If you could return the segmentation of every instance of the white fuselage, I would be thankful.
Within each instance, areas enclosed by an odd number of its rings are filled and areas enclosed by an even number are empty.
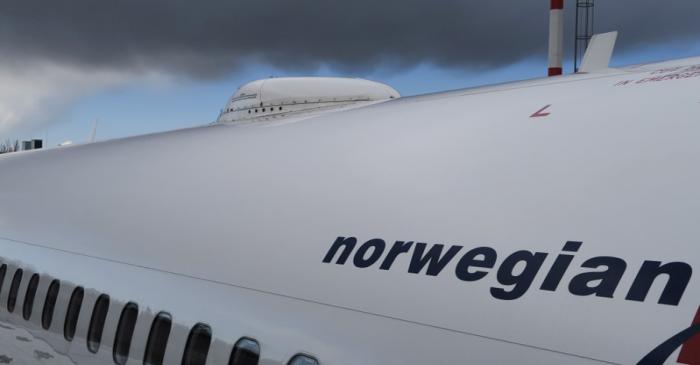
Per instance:
[[[690,270],[700,268],[700,218],[700,57],[592,74],[582,74],[399,99],[301,120],[218,125],[49,150],[0,156],[0,260],[8,266],[0,292],[0,354],[30,365],[48,353],[56,364],[114,364],[115,335],[125,303],[134,302],[139,308],[126,364],[142,364],[154,317],[164,311],[173,319],[162,364],[181,364],[190,331],[198,323],[207,324],[213,333],[205,364],[228,364],[234,344],[242,338],[254,339],[260,346],[260,365],[287,364],[298,353],[317,359],[320,364],[633,364],[678,332],[689,327],[700,305],[700,286]],[[87,345],[96,300],[100,294],[110,295],[109,308],[96,354]],[[67,341],[64,331],[70,298],[76,285],[85,290],[73,340]],[[50,282],[62,282],[49,330],[42,328],[42,312]],[[22,313],[30,277],[36,272],[40,278],[29,320]],[[13,313],[6,308],[16,268],[24,269]],[[655,263],[672,268],[670,275],[644,276]],[[335,247],[338,237],[355,238],[356,244]],[[677,364],[680,347],[666,361]],[[438,256],[421,260],[430,250]]]

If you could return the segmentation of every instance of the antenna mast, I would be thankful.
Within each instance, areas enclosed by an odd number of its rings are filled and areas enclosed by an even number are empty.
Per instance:
[[[577,0],[576,13],[575,38],[574,53],[574,72],[578,72],[578,68],[587,49],[589,43],[593,35],[594,29],[594,0]]]
[[[91,133],[89,138],[88,143],[94,143],[96,138],[96,136],[99,120],[97,119],[96,118],[93,124]]]

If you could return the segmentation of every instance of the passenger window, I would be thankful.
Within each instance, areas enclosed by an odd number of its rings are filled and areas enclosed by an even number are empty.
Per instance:
[[[296,356],[292,358],[288,364],[289,365],[318,365],[318,361],[315,359],[311,357],[304,355],[296,355]]]
[[[162,365],[168,340],[172,325],[172,321],[171,317],[168,313],[162,312],[157,315],[152,324],[144,356],[144,365]]]
[[[4,265],[0,266],[0,291],[1,293],[6,274],[7,266],[6,264],[2,264]]]
[[[33,310],[33,306],[39,281],[39,274],[33,274],[29,282],[26,293],[23,306],[23,317],[25,320],[29,320],[31,316]]]
[[[60,284],[59,280],[53,280],[50,285],[48,289],[43,309],[42,318],[42,326],[46,331],[50,328],[52,321],[55,307],[60,288]]]
[[[16,304],[17,297],[22,278],[23,273],[23,269],[17,269],[12,280],[10,291],[8,297],[7,308],[9,312],[13,312],[15,308]]]
[[[113,358],[116,364],[123,365],[128,361],[130,348],[131,343],[138,315],[138,305],[130,301],[124,308],[121,314],[118,325],[115,340],[113,354]]]
[[[108,311],[110,300],[110,296],[103,294],[98,297],[93,310],[88,331],[87,341],[88,349],[91,353],[97,353],[100,345],[105,322]]]
[[[81,287],[76,287],[73,292],[70,299],[66,315],[64,327],[64,336],[67,341],[72,341],[74,337],[76,330],[77,323],[84,295],[84,289]]]
[[[260,347],[257,341],[247,338],[242,338],[236,343],[234,347],[229,361],[229,365],[257,365],[259,360],[260,354]]]
[[[208,325],[200,323],[193,327],[189,335],[182,361],[182,365],[205,365],[211,341],[212,334],[211,329]]]

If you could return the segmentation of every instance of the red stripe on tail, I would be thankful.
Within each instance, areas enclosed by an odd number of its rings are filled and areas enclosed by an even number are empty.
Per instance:
[[[678,363],[682,364],[691,365],[700,365],[700,333],[694,336],[683,345],[678,359]],[[693,321],[693,325],[700,324],[700,308],[699,308]]]

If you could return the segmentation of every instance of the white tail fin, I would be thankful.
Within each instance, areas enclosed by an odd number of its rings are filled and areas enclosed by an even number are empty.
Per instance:
[[[581,65],[579,72],[584,73],[588,73],[600,71],[608,69],[618,34],[618,31],[600,34],[597,34],[593,36],[588,46]]]

